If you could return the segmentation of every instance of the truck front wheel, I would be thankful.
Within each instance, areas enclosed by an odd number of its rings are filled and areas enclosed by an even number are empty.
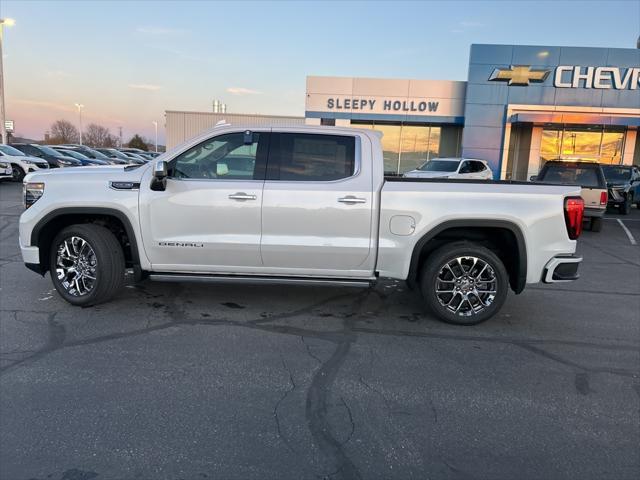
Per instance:
[[[79,224],[67,227],[58,233],[51,245],[50,258],[50,271],[53,284],[60,295],[69,303],[80,306],[91,306],[109,300],[122,286],[124,282],[125,266],[124,255],[121,247],[113,233],[105,227],[93,224]]]
[[[445,322],[460,325],[472,325],[480,323],[490,318],[500,310],[506,298],[509,282],[508,275],[502,261],[490,250],[482,246],[468,242],[460,242],[441,247],[429,255],[422,269],[420,288],[427,307],[432,313]]]

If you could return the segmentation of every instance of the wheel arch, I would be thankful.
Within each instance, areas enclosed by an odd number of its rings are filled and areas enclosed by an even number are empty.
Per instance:
[[[503,220],[449,220],[437,225],[417,241],[412,252],[407,280],[411,284],[416,284],[424,262],[431,252],[447,242],[462,240],[476,241],[480,243],[486,243],[488,247],[494,251],[505,265],[509,276],[511,288],[516,294],[522,292],[526,284],[527,270],[527,251],[525,238],[520,227],[511,221]],[[513,247],[517,250],[514,254],[510,252]]]
[[[135,232],[129,219],[125,213],[114,208],[98,207],[68,207],[55,210],[45,215],[34,227],[31,233],[30,244],[39,248],[40,273],[44,274],[49,268],[49,257],[51,245],[55,236],[61,229],[74,224],[94,223],[105,226],[115,234],[123,250],[127,266],[134,269],[136,279],[142,278],[142,272],[139,252]]]

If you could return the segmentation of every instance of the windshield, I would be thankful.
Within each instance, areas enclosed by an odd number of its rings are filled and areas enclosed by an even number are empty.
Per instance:
[[[25,154],[19,150],[15,148],[8,145],[1,145],[0,143],[0,151],[7,155],[14,156],[25,156]]]
[[[629,180],[631,176],[631,169],[629,168],[617,166],[604,166],[603,170],[605,177],[608,182],[621,182],[623,183]]]
[[[75,151],[69,150],[60,150],[59,152],[63,154],[64,155],[80,160],[87,160],[90,158],[86,156]]]
[[[62,156],[62,154],[56,150],[50,147],[40,145],[33,147],[38,149],[42,152],[48,155],[50,155],[58,157]]]
[[[117,158],[125,160],[129,160],[129,156],[128,158],[126,155],[119,151],[115,149],[109,149],[108,151],[110,152]]]
[[[457,161],[443,160],[439,160],[436,159],[428,161],[418,168],[418,170],[423,171],[446,172],[455,172],[458,166],[459,162]]]
[[[561,166],[552,165],[548,167],[540,180],[546,183],[572,185],[576,185],[586,187],[597,188],[601,186],[596,169],[591,167]]]
[[[108,161],[109,157],[98,151],[87,147],[83,152],[83,154],[88,156],[90,155],[94,158],[95,158]]]

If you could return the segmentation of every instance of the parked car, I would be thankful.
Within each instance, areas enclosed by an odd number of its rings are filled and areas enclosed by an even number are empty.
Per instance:
[[[12,144],[13,147],[21,151],[25,154],[34,157],[42,158],[48,162],[50,168],[57,168],[82,166],[83,163],[69,156],[67,156],[56,150],[47,146],[34,144],[17,143],[19,144]]]
[[[66,144],[68,145],[59,145],[59,147],[68,150],[76,151],[91,159],[95,159],[104,161],[108,164],[117,165],[124,165],[128,162],[115,158],[111,158],[96,150],[91,148],[84,145]]]
[[[140,159],[132,158],[114,148],[97,148],[97,150],[110,158],[114,158],[122,160],[130,164],[132,163],[137,164],[141,164],[146,163]]]
[[[12,179],[12,168],[10,163],[5,161],[0,161],[0,181],[7,179]]]
[[[147,151],[137,148],[124,147],[119,149],[121,152],[125,152],[139,154],[144,154],[148,153]]]
[[[575,255],[584,206],[579,187],[508,182],[439,182],[397,177],[385,180],[382,147],[377,132],[349,128],[309,126],[245,128],[227,125],[218,127],[147,164],[122,168],[81,169],[73,174],[73,188],[69,188],[70,173],[58,169],[46,175],[30,174],[24,190],[26,208],[19,221],[20,250],[27,267],[42,274],[48,271],[59,294],[72,305],[88,306],[109,300],[123,285],[125,268],[132,268],[136,280],[232,282],[302,284],[368,287],[379,278],[403,279],[421,289],[425,306],[445,322],[474,325],[498,313],[510,288],[520,294],[527,283],[575,281],[581,257]]]
[[[476,159],[462,158],[435,158],[426,162],[416,169],[405,173],[403,177],[412,178],[440,178],[463,179],[480,179],[489,180],[493,179],[493,173],[486,161]]]
[[[61,153],[66,156],[69,156],[81,162],[83,166],[103,166],[110,165],[110,163],[106,161],[87,157],[78,151],[70,150],[56,146],[51,148],[53,148]]]
[[[603,165],[602,168],[607,183],[608,191],[608,206],[617,207],[623,215],[627,215],[631,212],[631,208],[634,203],[640,209],[640,167],[629,165]]]
[[[581,187],[581,196],[585,202],[584,218],[589,219],[591,231],[598,232],[602,229],[602,218],[605,213],[608,200],[607,187],[605,177],[601,167],[598,163],[590,162],[558,161],[547,161],[537,176],[531,177],[531,181],[555,184],[570,185],[577,185]]]
[[[132,161],[133,161],[139,164],[143,164],[148,162],[149,160],[148,158],[139,154],[130,152],[120,152],[124,155]]]
[[[37,170],[49,169],[49,165],[48,162],[40,158],[28,156],[19,150],[9,145],[0,144],[0,161],[10,164],[12,168],[12,177],[14,181],[21,182],[27,173],[38,171]]]

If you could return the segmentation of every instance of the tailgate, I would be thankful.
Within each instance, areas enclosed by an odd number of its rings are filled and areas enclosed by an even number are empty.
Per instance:
[[[585,207],[592,208],[596,208],[601,206],[600,200],[601,196],[601,193],[605,191],[604,189],[600,188],[586,187],[582,187],[581,192],[581,196],[585,203]]]

